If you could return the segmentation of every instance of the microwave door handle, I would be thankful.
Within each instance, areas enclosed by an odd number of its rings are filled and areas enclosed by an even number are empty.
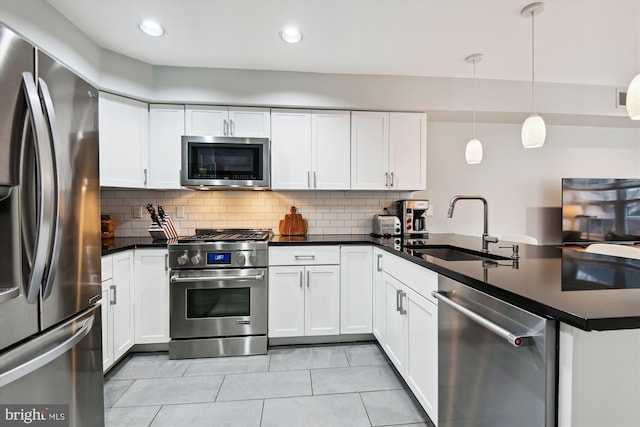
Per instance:
[[[58,231],[60,190],[58,169],[55,152],[55,146],[61,147],[58,140],[59,135],[53,103],[48,86],[42,78],[39,78],[39,93],[44,105],[44,111],[49,130],[51,151],[51,171],[53,179],[52,182],[54,189],[53,193],[54,203],[50,218],[52,226],[50,230],[49,242],[50,252],[48,275],[45,279],[45,285],[43,295],[43,299],[47,299],[51,294],[57,270],[59,255],[59,249],[58,251],[60,237]]]
[[[39,180],[36,184],[36,192],[39,204],[37,211],[35,245],[33,251],[26,291],[27,302],[33,304],[37,302],[39,291],[44,278],[50,256],[50,246],[52,222],[50,216],[54,209],[55,202],[54,197],[54,178],[52,152],[48,132],[33,75],[29,72],[23,72],[23,89],[27,105],[27,110],[34,141],[36,162],[39,173]],[[25,211],[21,209],[23,222],[29,221]]]

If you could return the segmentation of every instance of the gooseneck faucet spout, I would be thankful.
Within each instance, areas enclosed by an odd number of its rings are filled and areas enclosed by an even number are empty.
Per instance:
[[[456,195],[450,200],[447,216],[448,218],[452,218],[456,202],[460,200],[479,200],[483,202],[484,208],[483,234],[482,235],[482,249],[484,252],[488,252],[488,243],[497,243],[498,239],[489,235],[488,232],[488,205],[487,201],[484,197],[477,195]]]

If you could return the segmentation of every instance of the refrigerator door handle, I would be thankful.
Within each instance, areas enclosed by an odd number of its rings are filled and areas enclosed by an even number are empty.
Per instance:
[[[82,326],[70,337],[55,347],[24,363],[4,372],[0,373],[0,388],[25,376],[47,364],[53,361],[74,347],[91,331],[95,317],[93,315],[84,321]]]
[[[53,154],[44,117],[33,74],[29,72],[22,73],[23,81],[23,88],[25,97],[36,149],[36,161],[40,174],[38,186],[39,206],[37,218],[35,245],[26,292],[27,303],[35,304],[42,284],[50,257],[52,226],[56,219],[53,215],[57,214],[57,205],[53,197],[55,175],[52,170],[53,162]]]
[[[47,121],[50,138],[51,154],[51,163],[54,192],[53,190],[54,203],[52,215],[52,225],[49,240],[50,256],[48,276],[44,277],[45,285],[43,293],[43,299],[47,299],[50,295],[52,290],[59,256],[59,237],[58,228],[59,208],[60,192],[58,170],[55,151],[55,147],[59,145],[57,123],[53,103],[48,86],[42,78],[38,78],[38,85],[39,93],[44,105],[44,114]]]

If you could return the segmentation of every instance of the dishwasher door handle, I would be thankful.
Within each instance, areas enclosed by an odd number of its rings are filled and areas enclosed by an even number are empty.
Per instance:
[[[435,298],[461,313],[470,319],[504,339],[515,347],[531,345],[533,341],[531,335],[518,335],[513,333],[469,309],[453,301],[448,297],[446,292],[440,291],[432,291],[431,295]]]

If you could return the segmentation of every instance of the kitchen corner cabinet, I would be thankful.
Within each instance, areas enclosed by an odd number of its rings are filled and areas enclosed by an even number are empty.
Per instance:
[[[372,308],[373,304],[373,283],[372,254],[373,250],[371,246],[349,246],[341,246],[340,253],[340,292],[341,298],[340,302],[341,310],[340,334],[360,333],[372,334],[373,322]]]
[[[148,187],[155,189],[180,189],[181,149],[181,136],[185,134],[185,110],[183,105],[150,104],[149,109],[149,158]]]
[[[270,108],[243,107],[212,106],[194,105],[187,105],[185,113],[185,129],[187,135],[208,136],[253,137],[261,137],[270,138],[271,134]]]
[[[427,113],[366,112],[354,111],[351,115],[351,189],[380,190],[426,190],[427,149],[426,128]]]
[[[415,265],[396,256],[385,254],[380,251],[375,254],[374,269],[375,281],[374,314],[375,319],[374,332],[385,352],[409,386],[420,403],[432,420],[437,420],[438,380],[438,326],[437,301],[429,294],[437,289],[438,281],[437,273]]]
[[[268,338],[335,335],[340,334],[340,251],[338,246],[302,246],[286,248],[269,248],[269,285],[268,308]]]
[[[350,188],[350,111],[332,111],[289,109],[271,109],[272,165],[272,189],[298,189],[337,190]]]
[[[133,251],[126,251],[112,255],[102,257],[102,277],[103,353],[103,370],[105,371],[123,356],[134,344],[133,284],[134,272]]]
[[[167,249],[153,248],[155,249],[135,249],[135,294],[134,304],[135,308],[135,344],[168,343],[170,339],[169,334],[169,274],[167,262],[168,253]]]
[[[127,98],[107,93],[99,92],[99,125],[100,185],[112,187],[146,188],[148,179],[148,167],[149,117],[148,104]]]

